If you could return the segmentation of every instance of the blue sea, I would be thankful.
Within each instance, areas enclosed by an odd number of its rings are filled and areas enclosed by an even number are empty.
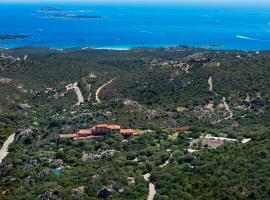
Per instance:
[[[163,5],[101,4],[58,4],[54,3],[50,4],[38,4],[0,3],[0,35],[29,35],[30,38],[6,40],[0,40],[0,47],[5,48],[32,46],[40,46],[60,49],[77,47],[82,48],[90,47],[97,48],[127,49],[134,47],[159,47],[185,45],[195,47],[226,49],[257,50],[261,50],[270,49],[270,8],[258,7],[227,6]]]

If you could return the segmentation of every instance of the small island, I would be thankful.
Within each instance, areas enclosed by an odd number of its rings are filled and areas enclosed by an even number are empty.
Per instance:
[[[54,14],[56,15],[47,16],[42,18],[49,19],[99,19],[103,18],[102,16],[98,16],[98,15],[95,16],[91,15],[93,16],[89,15],[83,15],[67,14]]]
[[[50,13],[57,13],[59,12],[61,13],[70,12],[68,13],[72,12],[87,13],[92,13],[96,11],[94,10],[66,10],[54,7],[42,7],[44,8],[40,8],[37,12]]]
[[[44,7],[40,9],[39,12],[62,12],[63,10],[58,8],[52,7]]]
[[[29,36],[27,35],[0,35],[0,40],[11,40],[18,39],[29,38]]]

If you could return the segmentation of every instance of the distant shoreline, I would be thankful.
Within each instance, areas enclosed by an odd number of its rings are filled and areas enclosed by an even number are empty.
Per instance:
[[[173,45],[169,46],[158,46],[154,47],[148,46],[140,46],[120,47],[75,47],[59,48],[55,47],[37,46],[30,46],[10,47],[1,47],[0,45],[0,50],[6,49],[4,50],[27,49],[44,49],[60,51],[77,50],[102,50],[121,51],[127,51],[137,49],[163,49],[173,50],[190,49],[207,49],[213,51],[226,51],[253,52],[257,52],[270,51],[270,47],[269,49],[258,50],[254,50],[234,49],[226,49],[212,48],[208,46],[198,46],[176,45]]]
[[[270,50],[270,47],[266,49],[262,48],[240,48],[242,47],[237,48],[219,43],[209,43],[199,45],[183,44],[160,44],[140,45],[129,45],[109,46],[111,45],[105,46],[107,45],[101,46],[91,46],[90,44],[80,45],[71,45],[61,46],[31,45],[17,45],[15,41],[14,44],[6,44],[4,43],[0,44],[0,48],[5,49],[26,48],[30,47],[33,48],[44,48],[61,50],[74,49],[93,49],[114,50],[123,50],[121,51],[137,48],[166,48],[173,47],[186,46],[192,48],[196,48],[214,50],[224,50],[231,51],[229,50],[246,51],[255,51],[253,52],[260,51],[266,51]]]

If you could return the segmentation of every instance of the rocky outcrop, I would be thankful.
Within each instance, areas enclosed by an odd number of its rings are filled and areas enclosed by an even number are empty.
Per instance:
[[[84,194],[85,194],[85,188],[86,190],[85,186],[80,186],[80,187],[73,189],[72,194],[74,196],[78,196]]]
[[[47,177],[49,173],[49,171],[50,170],[46,169],[41,171],[37,174],[32,176],[29,176],[24,179],[24,183],[27,185],[32,185],[40,181],[41,181]]]
[[[114,186],[109,185],[111,186],[108,186],[104,187],[97,192],[98,199],[99,198],[106,198],[110,196],[116,192],[116,190],[112,187]]]
[[[36,198],[38,200],[60,200],[62,199],[58,197],[59,193],[59,192],[60,191],[51,189],[43,193]]]
[[[24,164],[24,170],[29,170],[30,168],[40,166],[42,163],[49,162],[49,159],[47,158],[36,158],[38,159],[29,160],[25,161]]]
[[[135,180],[135,178],[133,177],[129,177],[127,178],[128,182],[128,185],[131,185],[136,183]]]
[[[11,82],[12,80],[12,79],[5,77],[0,77],[0,83],[3,84],[7,84]]]
[[[116,150],[99,150],[95,153],[83,153],[81,160],[85,162],[94,162],[102,158],[103,157],[109,157],[113,156],[117,153],[119,152]]]
[[[77,116],[82,117],[93,117],[93,114],[89,112],[83,112],[85,113],[81,113]]]
[[[113,149],[111,150],[100,150],[98,151],[100,155],[105,156],[113,156],[117,153],[120,151],[118,151]]]
[[[159,113],[155,110],[147,110],[146,115],[147,113],[147,119],[151,120],[156,119],[159,117]]]
[[[26,104],[21,103],[17,105],[17,109],[21,110],[25,110],[26,111],[31,109],[31,106],[30,105],[26,103]]]
[[[5,174],[10,170],[11,170],[13,166],[12,165],[8,165],[3,163],[1,164],[0,165],[0,176],[1,176]]]
[[[20,129],[15,132],[15,136],[14,141],[15,142],[23,141],[25,138],[32,134],[33,134],[33,128],[28,128],[26,129]]]
[[[56,100],[61,98],[65,96],[65,93],[57,93],[53,95],[53,98]]]
[[[142,108],[142,107],[138,102],[128,99],[124,99],[123,102],[124,106],[138,108]]]
[[[27,170],[30,168],[34,167],[39,165],[39,163],[37,159],[33,159],[35,160],[27,160],[24,164],[24,169]]]
[[[82,161],[87,162],[94,162],[100,159],[101,159],[102,156],[98,154],[89,153],[89,154],[84,153],[81,159]]]

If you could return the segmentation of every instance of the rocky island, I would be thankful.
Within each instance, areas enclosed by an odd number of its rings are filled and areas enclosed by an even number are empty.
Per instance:
[[[8,40],[21,39],[28,38],[31,36],[25,35],[0,35],[0,40]]]

